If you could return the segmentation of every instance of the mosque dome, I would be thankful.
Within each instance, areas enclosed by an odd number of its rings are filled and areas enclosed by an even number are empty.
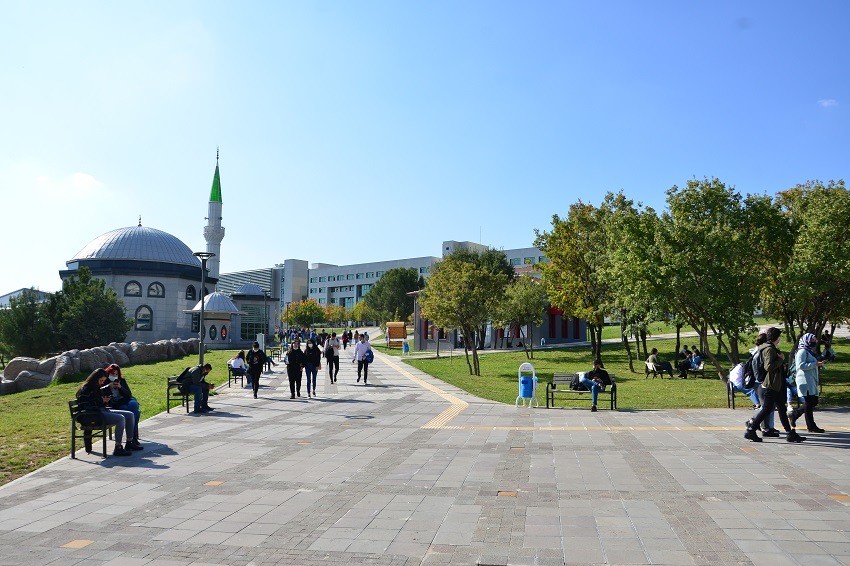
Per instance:
[[[121,228],[105,233],[93,240],[75,255],[68,263],[89,260],[125,260],[146,261],[184,265],[200,268],[201,262],[193,253],[189,247],[176,237],[160,230],[139,225],[130,227]]]
[[[240,312],[234,303],[223,293],[217,291],[207,295],[203,300],[205,313],[232,313],[236,314]],[[191,312],[200,312],[201,306],[200,300],[193,308]]]
[[[242,285],[233,292],[233,295],[239,295],[247,297],[263,297],[266,295],[263,289],[257,285],[249,282]]]

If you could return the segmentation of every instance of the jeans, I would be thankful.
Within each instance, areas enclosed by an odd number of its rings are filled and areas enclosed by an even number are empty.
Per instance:
[[[190,386],[190,393],[193,394],[194,400],[194,411],[198,412],[207,407],[209,390],[208,386],[205,381],[199,384]]]
[[[124,435],[125,429],[127,430],[128,442],[132,440],[130,437],[135,427],[135,419],[133,413],[126,411],[101,409],[101,413],[103,417],[103,421],[105,425],[113,425],[115,428],[115,438],[116,446],[121,445]]]
[[[261,368],[254,368],[253,370],[249,370],[248,373],[249,385],[251,385],[254,394],[257,395],[260,383],[259,382],[260,374],[262,370]]]
[[[595,405],[597,404],[598,394],[602,386],[597,382],[584,377],[579,381],[591,392],[592,398],[592,404]]]
[[[755,406],[756,405],[761,404],[755,388],[746,389],[742,387],[739,387],[733,384],[733,390],[744,394],[748,396]]]
[[[308,394],[312,391],[316,393],[317,366],[312,364],[308,362],[305,366],[306,374],[306,382]]]
[[[369,363],[363,360],[358,360],[357,364],[358,366],[357,372],[358,374],[358,381],[361,376],[362,371],[365,384],[368,379],[368,369]]]
[[[139,436],[138,433],[138,429],[140,417],[140,406],[138,402],[134,397],[129,402],[123,405],[117,406],[113,408],[121,411],[128,411],[132,413],[134,417],[133,438],[138,440]]]
[[[328,374],[332,381],[336,381],[336,378],[339,371],[339,356],[334,356],[330,358],[329,357],[327,362],[328,370]]]

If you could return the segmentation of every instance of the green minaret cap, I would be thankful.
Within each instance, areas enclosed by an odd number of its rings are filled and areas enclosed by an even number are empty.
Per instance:
[[[210,202],[216,202],[221,203],[222,201],[220,180],[218,160],[218,151],[217,154],[217,159],[211,191],[210,198]]]

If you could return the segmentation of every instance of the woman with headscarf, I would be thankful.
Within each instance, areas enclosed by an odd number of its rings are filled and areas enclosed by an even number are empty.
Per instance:
[[[808,432],[821,433],[826,432],[815,424],[813,415],[814,407],[818,404],[819,388],[819,369],[823,366],[823,362],[818,360],[815,353],[818,340],[814,334],[806,333],[800,338],[795,359],[796,372],[795,379],[797,386],[799,398],[803,401],[803,407],[796,409],[791,417],[792,428],[800,416],[804,414]]]

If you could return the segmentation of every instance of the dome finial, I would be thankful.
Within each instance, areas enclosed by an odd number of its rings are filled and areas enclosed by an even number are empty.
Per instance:
[[[217,146],[216,159],[218,164],[219,158],[219,146]]]
[[[141,215],[139,215],[138,226],[140,227],[142,226],[142,222]]]

